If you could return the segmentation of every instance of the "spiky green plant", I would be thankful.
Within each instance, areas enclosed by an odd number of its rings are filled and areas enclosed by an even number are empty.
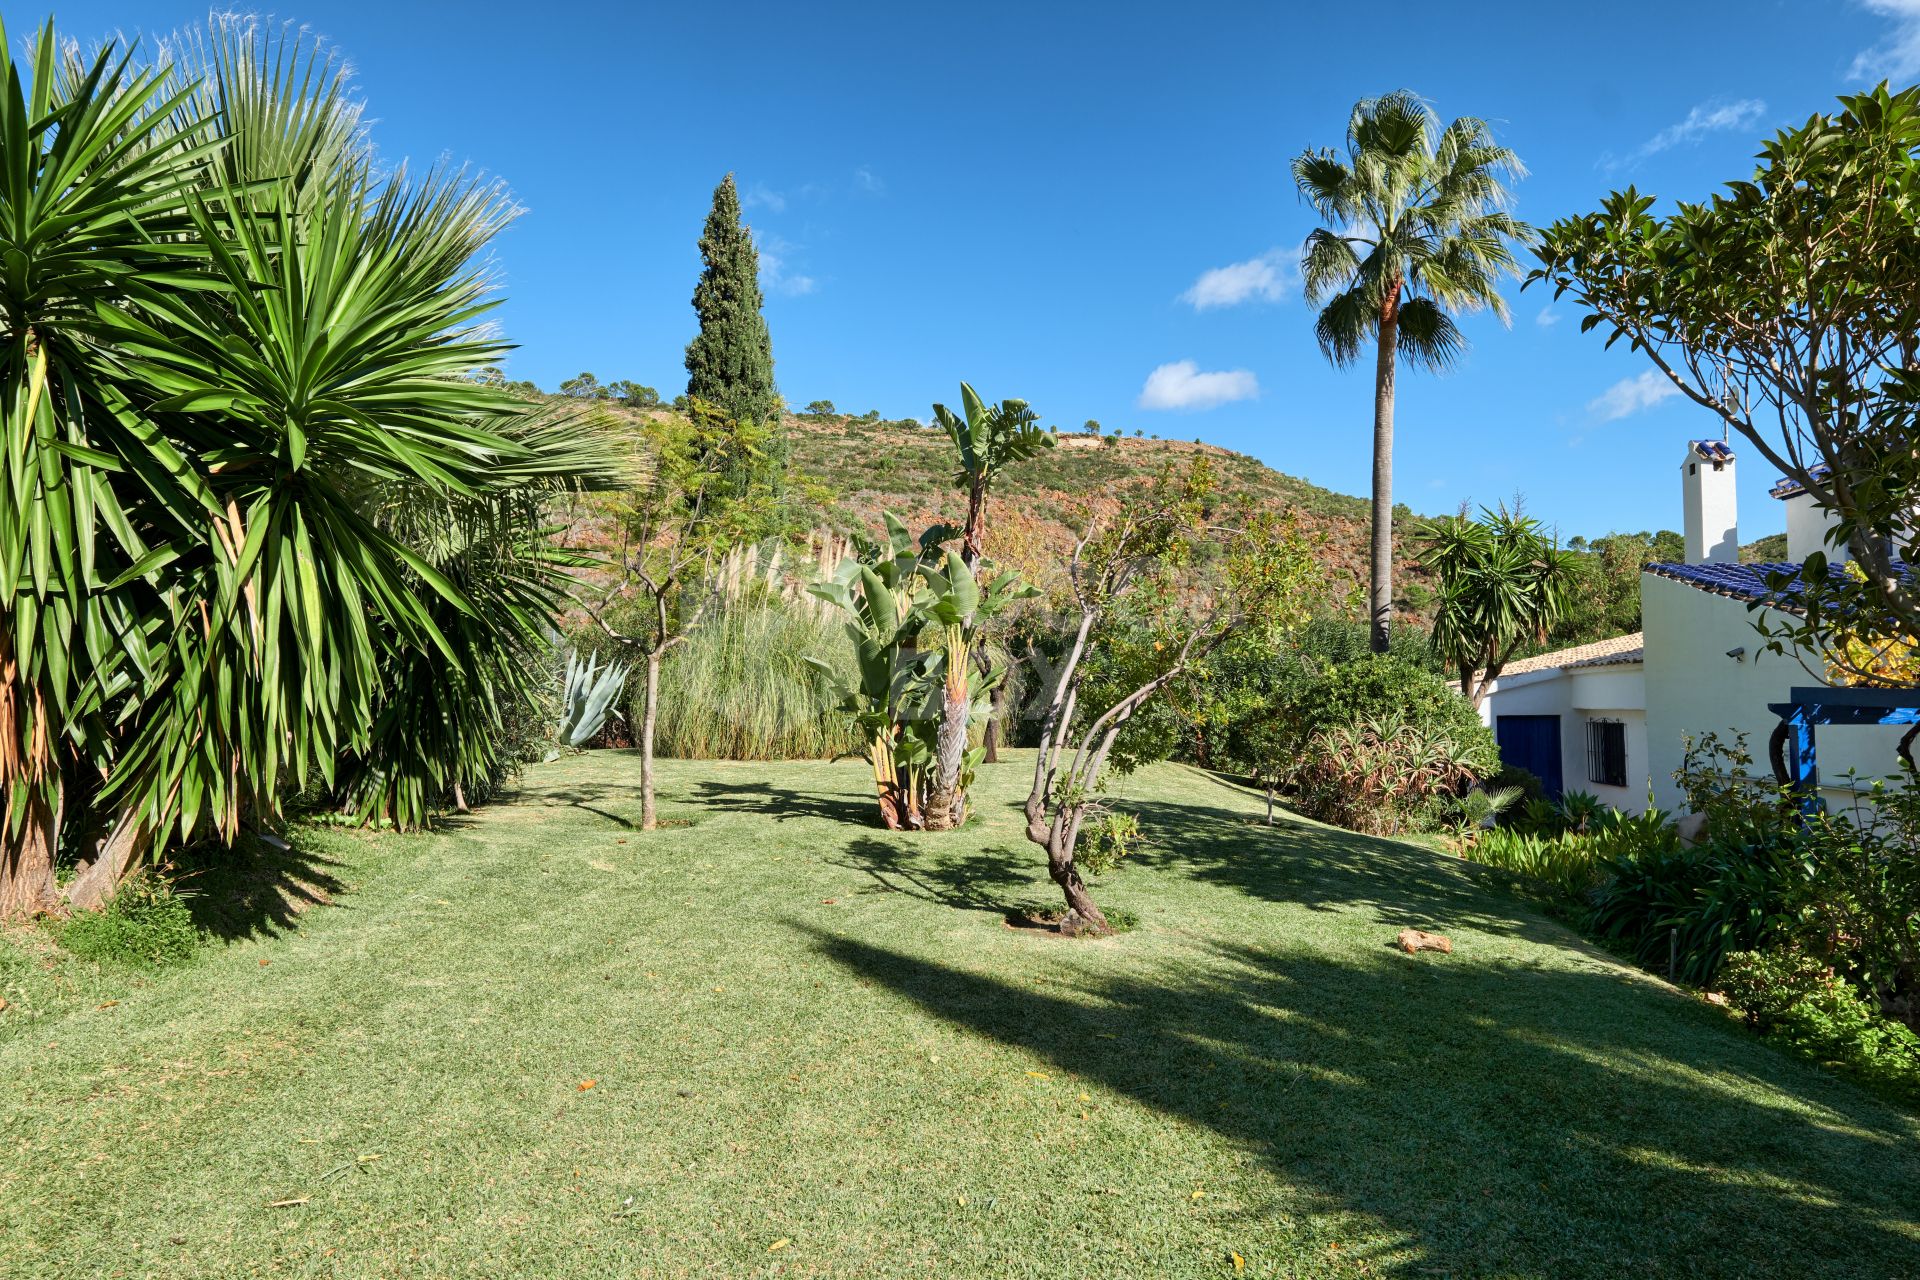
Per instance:
[[[527,634],[527,619],[473,573],[434,560],[447,541],[388,518],[394,510],[444,505],[446,534],[483,509],[527,523],[516,495],[612,468],[588,446],[505,428],[522,406],[463,373],[499,361],[507,348],[481,325],[491,302],[479,255],[514,211],[501,188],[459,174],[376,173],[337,62],[245,18],[224,17],[150,67],[111,41],[89,61],[65,54],[49,23],[20,64],[0,30],[0,335],[0,407],[6,415],[0,459],[0,780],[8,794],[0,852],[0,913],[41,910],[53,903],[51,859],[64,823],[109,828],[104,850],[72,885],[73,902],[98,901],[151,844],[211,831],[225,837],[276,811],[282,789],[316,769],[335,785],[364,770],[444,777],[463,732],[431,717],[405,732],[374,729],[384,707],[432,701],[459,709]],[[425,787],[410,784],[375,800],[401,823],[424,819]],[[548,590],[560,585],[557,567],[520,562]]]

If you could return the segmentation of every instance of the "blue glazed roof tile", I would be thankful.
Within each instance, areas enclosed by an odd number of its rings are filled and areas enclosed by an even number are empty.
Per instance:
[[[1735,460],[1735,455],[1727,442],[1714,440],[1695,440],[1689,442],[1689,447],[1695,455],[1704,460],[1715,463],[1722,463]]]
[[[1709,593],[1750,601],[1769,601],[1790,609],[1801,588],[1799,577],[1803,566],[1794,562],[1687,564],[1652,563],[1645,566],[1645,571],[1688,584]],[[1768,587],[1770,575],[1785,575],[1791,579],[1778,594]],[[1828,575],[1837,580],[1846,576],[1842,564],[1829,563]],[[1895,569],[1904,575],[1906,566],[1896,564]]]
[[[1784,500],[1794,497],[1806,492],[1805,487],[1798,481],[1789,477],[1783,477],[1772,486],[1769,493],[1773,498]],[[1824,481],[1831,472],[1831,468],[1827,463],[1821,462],[1808,469],[1808,473],[1815,481]]]

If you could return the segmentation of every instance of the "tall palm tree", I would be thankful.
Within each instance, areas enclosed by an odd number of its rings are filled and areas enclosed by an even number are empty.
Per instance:
[[[1526,176],[1515,153],[1496,144],[1485,121],[1465,116],[1442,128],[1435,112],[1418,96],[1404,90],[1356,103],[1348,122],[1345,157],[1331,149],[1303,150],[1291,166],[1300,195],[1326,223],[1309,236],[1301,257],[1304,291],[1309,303],[1324,303],[1315,325],[1321,350],[1337,368],[1353,365],[1370,337],[1376,346],[1370,606],[1372,648],[1387,651],[1392,608],[1392,456],[1397,358],[1437,371],[1452,366],[1466,347],[1453,315],[1485,307],[1506,322],[1509,313],[1497,289],[1502,275],[1519,275],[1513,246],[1532,237],[1532,229],[1509,214],[1507,182]]]

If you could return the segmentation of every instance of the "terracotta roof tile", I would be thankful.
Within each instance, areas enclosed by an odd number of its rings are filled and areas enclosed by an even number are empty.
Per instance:
[[[1637,663],[1644,659],[1644,633],[1637,632],[1583,645],[1513,661],[1502,669],[1501,678],[1543,670]]]

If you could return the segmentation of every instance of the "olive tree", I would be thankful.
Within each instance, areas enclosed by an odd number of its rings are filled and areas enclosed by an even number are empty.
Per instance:
[[[1077,540],[1065,564],[1072,604],[1064,620],[1069,638],[1044,706],[1033,780],[1024,805],[1027,838],[1046,851],[1049,876],[1062,891],[1067,910],[1059,925],[1063,933],[1107,933],[1111,927],[1084,883],[1075,856],[1087,819],[1101,808],[1100,791],[1124,729],[1149,703],[1176,681],[1198,677],[1207,658],[1237,630],[1289,632],[1304,623],[1322,582],[1318,562],[1292,518],[1249,512],[1230,525],[1213,522],[1215,478],[1204,457],[1184,473],[1164,472],[1149,490],[1130,499],[1113,519],[1098,521]]]

